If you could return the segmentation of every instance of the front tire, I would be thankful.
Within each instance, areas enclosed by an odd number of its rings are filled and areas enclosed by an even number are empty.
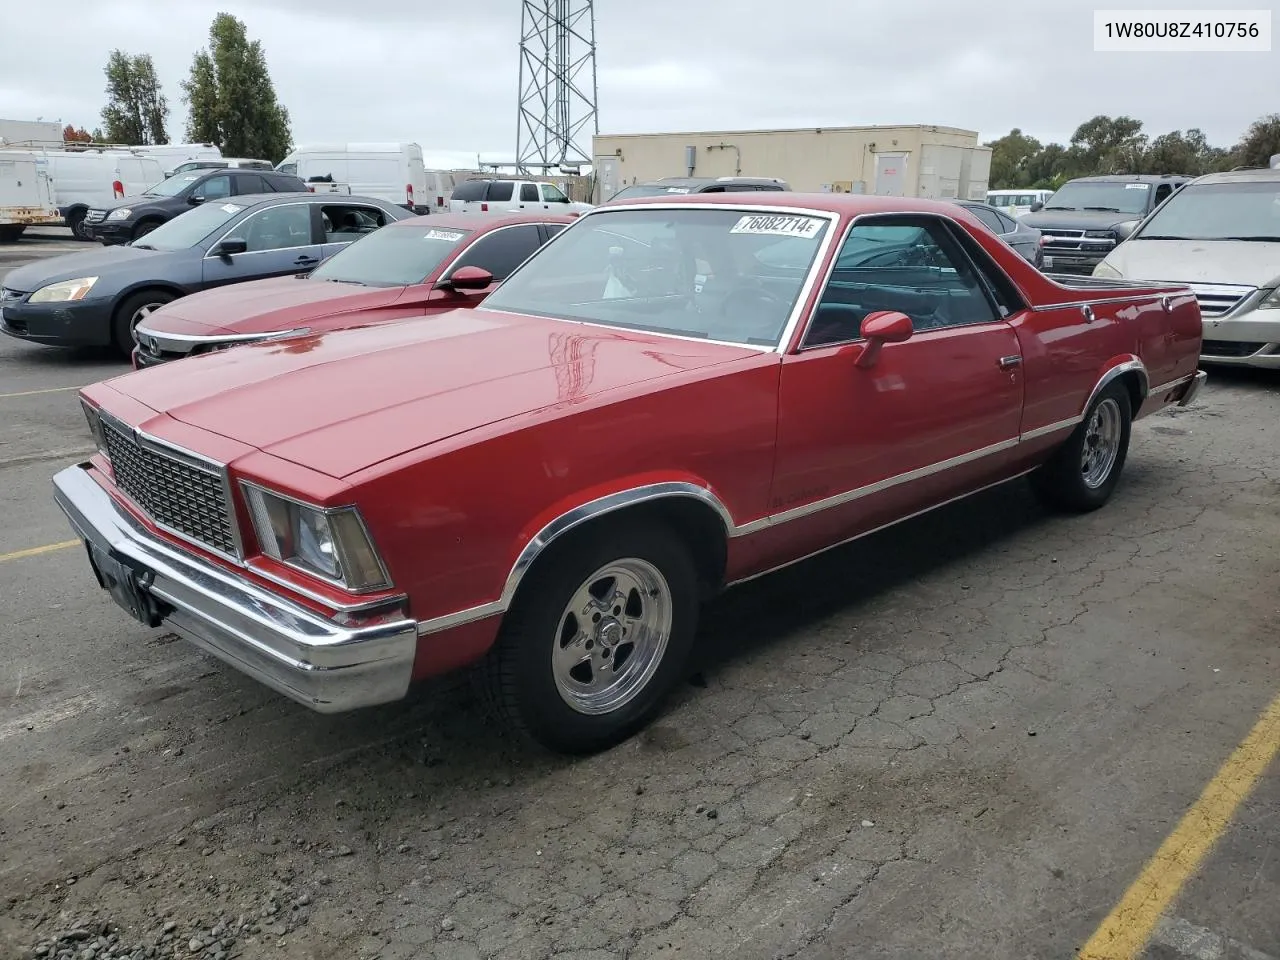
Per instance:
[[[1040,499],[1053,509],[1079,513],[1098,509],[1109,500],[1118,482],[1126,459],[1131,435],[1132,411],[1130,396],[1124,384],[1114,381],[1095,398],[1081,423],[1051,458],[1031,475],[1032,488]]]
[[[623,741],[648,723],[679,678],[687,662],[697,628],[699,597],[697,569],[686,545],[671,531],[663,526],[604,523],[550,549],[526,576],[512,608],[507,612],[497,644],[480,667],[489,705],[515,730],[552,751],[573,754],[593,753]]]
[[[131,240],[136,241],[154,230],[161,225],[161,221],[155,220],[144,220],[135,227],[131,235]]]
[[[117,351],[127,359],[131,359],[136,343],[134,332],[135,327],[154,310],[176,299],[173,293],[161,290],[145,290],[134,294],[124,300],[116,310],[112,325],[112,338]]]
[[[66,217],[66,224],[76,239],[83,241],[94,241],[93,237],[88,231],[85,224],[86,210],[74,210]]]

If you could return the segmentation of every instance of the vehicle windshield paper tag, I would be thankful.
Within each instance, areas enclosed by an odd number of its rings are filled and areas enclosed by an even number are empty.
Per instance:
[[[1140,189],[1145,190],[1149,189],[1149,184],[1141,183],[1131,183],[1125,185],[1125,189]]]
[[[742,217],[729,232],[737,234],[771,235],[811,239],[819,233],[824,223],[823,219],[801,216],[775,215],[748,215]]]
[[[669,194],[686,194],[690,193],[689,188],[676,188],[667,188],[666,192]]]
[[[234,204],[227,203],[221,206],[222,211],[228,214],[233,214],[238,212],[243,208]]]
[[[449,242],[455,242],[461,239],[465,234],[461,232],[454,232],[437,229],[430,229],[425,234],[424,239],[433,240],[441,240]]]

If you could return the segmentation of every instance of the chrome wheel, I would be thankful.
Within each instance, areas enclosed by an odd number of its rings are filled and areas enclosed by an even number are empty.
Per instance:
[[[155,310],[164,305],[168,301],[159,301],[142,304],[134,311],[130,318],[129,327],[131,335],[133,335],[136,343],[136,336],[135,331],[140,322],[145,319]]]
[[[1081,450],[1081,476],[1086,487],[1096,489],[1103,485],[1110,475],[1118,455],[1123,428],[1120,407],[1115,399],[1107,397],[1095,408],[1086,424],[1084,440]]]
[[[603,715],[619,709],[636,697],[649,684],[662,661],[672,633],[673,605],[669,584],[656,566],[640,558],[627,558],[603,566],[578,587],[562,613],[552,653],[552,665],[556,688],[565,703],[580,714]]]

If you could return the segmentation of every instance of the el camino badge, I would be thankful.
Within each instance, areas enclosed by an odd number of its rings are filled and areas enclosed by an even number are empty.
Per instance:
[[[819,233],[825,221],[819,218],[801,216],[779,215],[757,215],[745,215],[731,228],[730,233],[737,234],[771,235],[811,239]]]

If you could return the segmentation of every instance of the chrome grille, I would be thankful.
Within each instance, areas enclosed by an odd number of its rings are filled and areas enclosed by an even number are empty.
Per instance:
[[[1202,317],[1219,317],[1231,312],[1238,304],[1257,289],[1249,286],[1200,284],[1188,284],[1194,292],[1200,308]]]
[[[224,555],[237,556],[237,545],[223,477],[212,467],[200,468],[177,457],[142,444],[132,435],[105,418],[102,422],[107,449],[116,485],[158,524]]]
[[[1081,229],[1040,228],[1046,247],[1060,249],[1080,250],[1098,252],[1108,251],[1115,245],[1113,239],[1106,237],[1085,237],[1086,231]]]
[[[84,222],[88,224],[95,224],[103,221],[106,216],[106,211],[102,210],[92,209],[85,215]]]

